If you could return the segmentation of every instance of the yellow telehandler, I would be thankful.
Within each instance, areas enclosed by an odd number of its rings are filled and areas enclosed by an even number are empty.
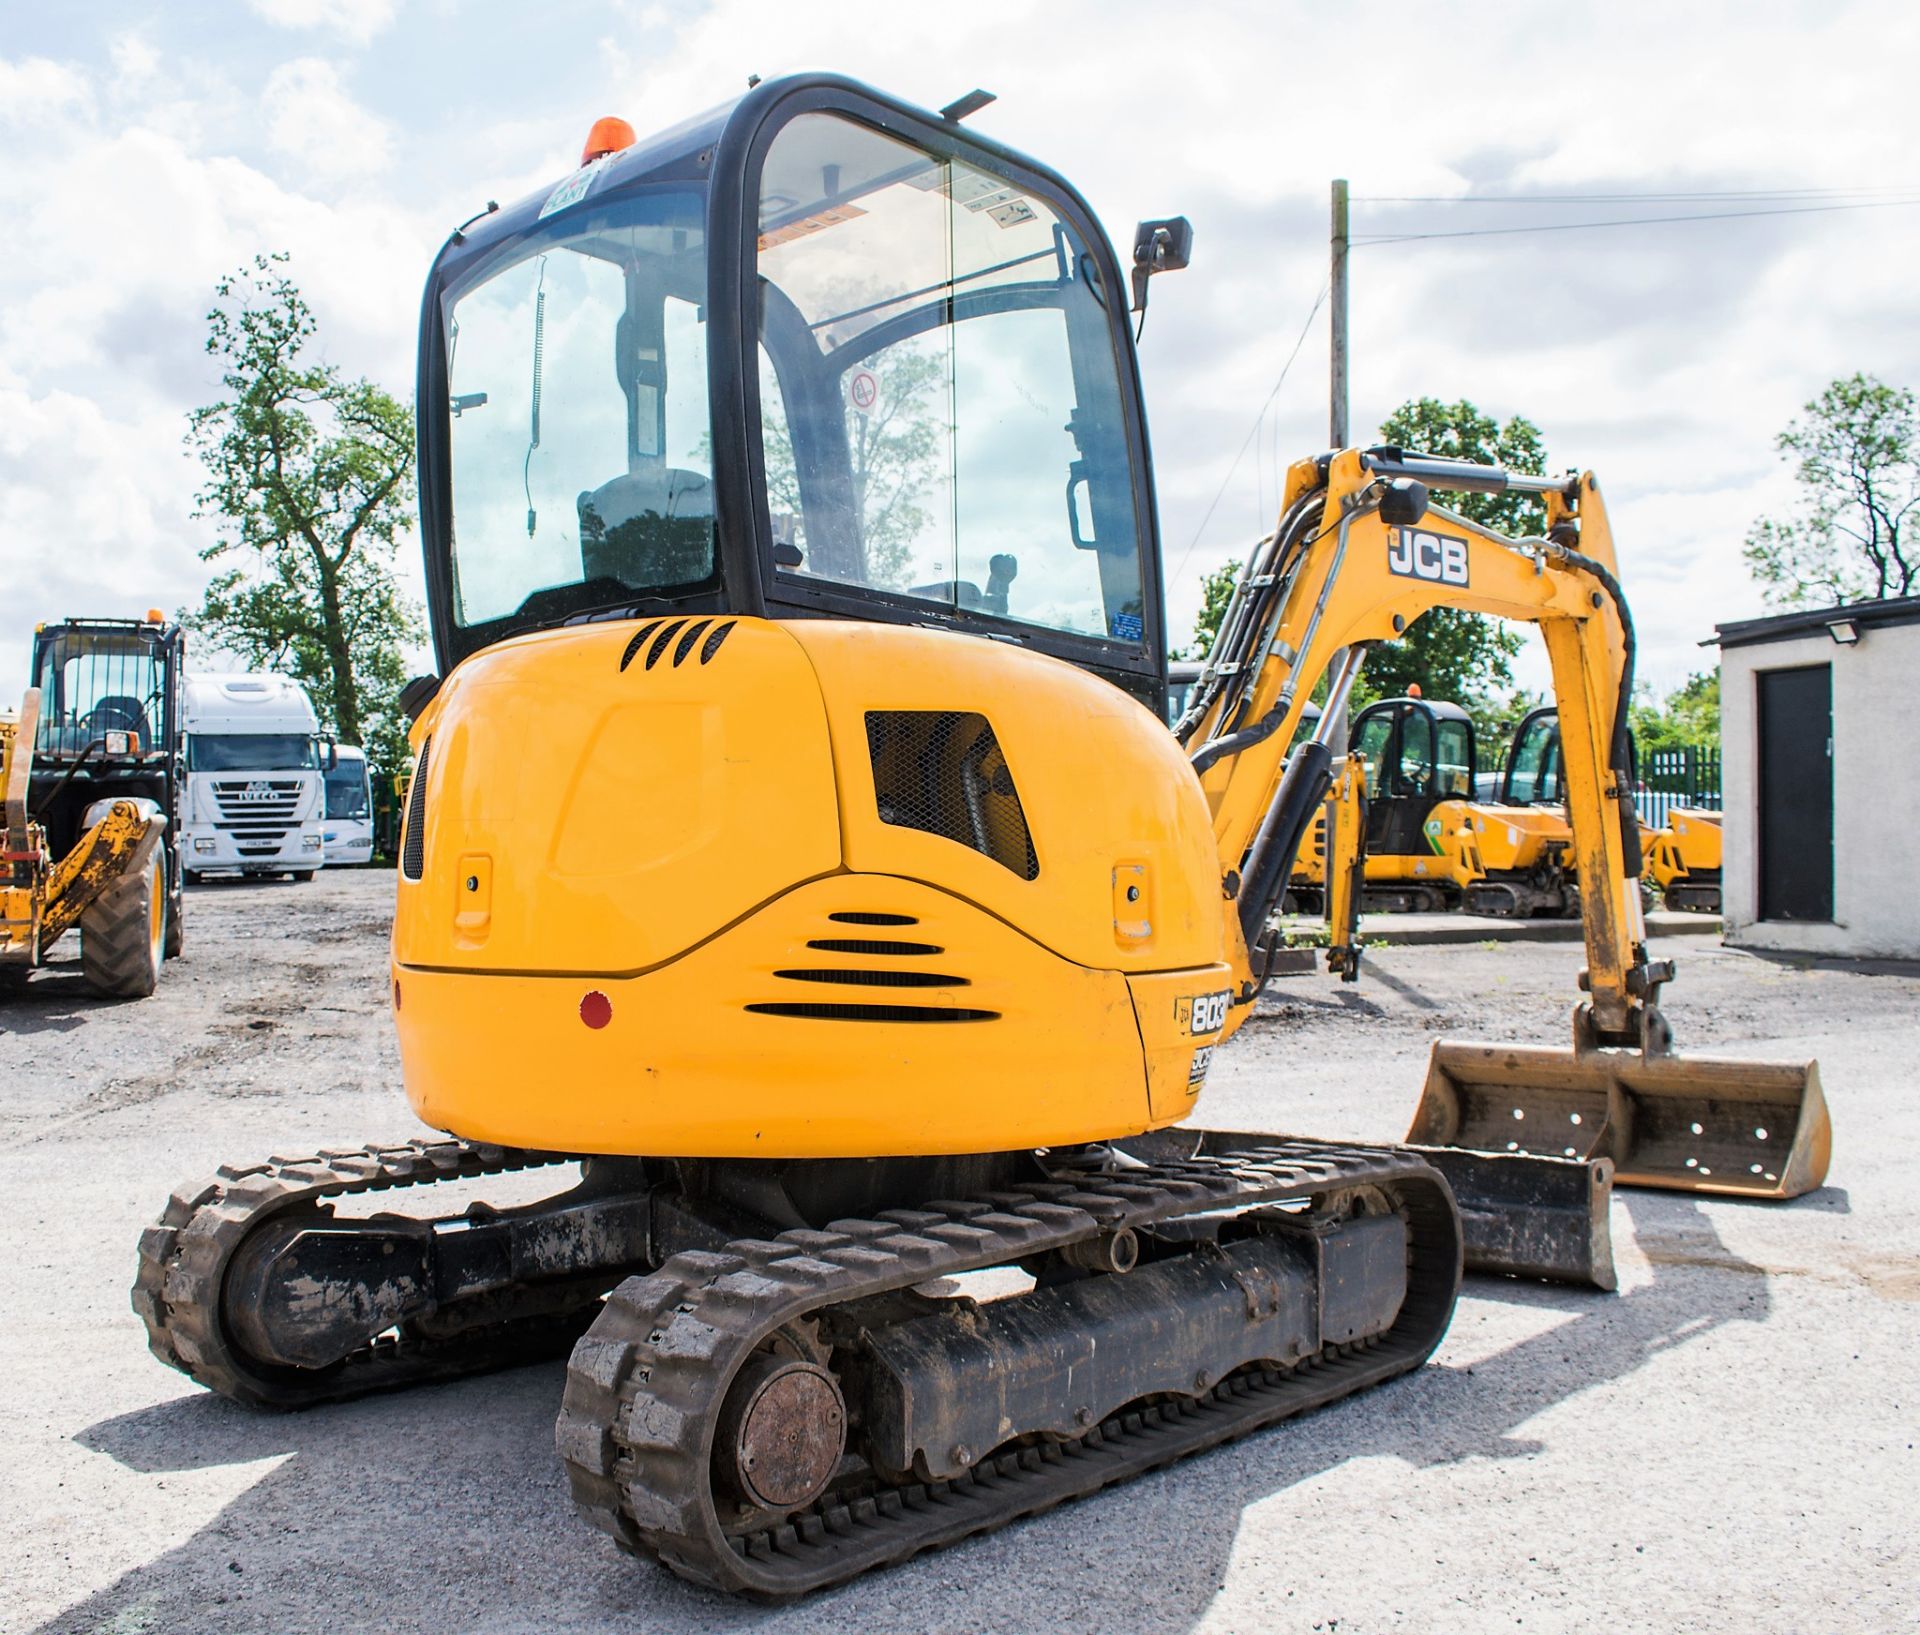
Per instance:
[[[22,983],[68,930],[79,929],[83,978],[102,997],[135,998],[152,993],[166,958],[180,954],[183,936],[180,870],[172,839],[178,830],[180,777],[178,689],[184,660],[184,634],[156,611],[143,620],[73,619],[37,627],[33,648],[34,682],[19,710],[0,711],[0,789],[4,790],[4,850],[0,866],[0,984]]]
[[[1575,1105],[1575,1131],[1671,1186],[1699,1184],[1685,1160],[1765,1087],[1769,1141],[1795,1186],[1818,1179],[1827,1127],[1811,1071],[1674,1060],[1655,1001],[1671,970],[1646,956],[1620,715],[1633,639],[1598,486],[1349,448],[1297,463],[1175,737],[1161,721],[1168,658],[1156,513],[1129,310],[1191,250],[1184,221],[1142,224],[1129,281],[1083,199],[1057,174],[965,128],[978,95],[931,114],[834,75],[782,78],[645,142],[604,120],[571,177],[456,231],[434,263],[423,306],[418,408],[428,595],[441,678],[410,689],[415,755],[397,882],[391,997],[408,1100],[446,1138],[233,1166],[178,1192],[142,1241],[134,1298],[157,1356],[235,1399],[291,1407],[501,1364],[575,1337],[555,1439],[580,1513],[624,1546],[718,1590],[792,1597],[1030,1514],[1417,1368],[1444,1335],[1462,1275],[1463,1217],[1437,1163],[1413,1149],[1187,1129],[1215,1057],[1258,1002],[1257,942],[1332,773],[1324,726],[1285,751],[1333,652],[1332,715],[1375,644],[1439,605],[1534,621],[1546,635],[1561,705],[1589,966],[1574,1043],[1501,1092],[1530,1118]],[[1429,504],[1430,491],[1512,487],[1546,498],[1547,537],[1503,539]],[[541,1202],[432,1212],[435,1184],[566,1163],[578,1178]],[[1495,1151],[1461,1156],[1604,1191],[1609,1158],[1533,1157],[1481,1139],[1465,1076],[1454,1130]],[[961,1293],[985,1269],[1021,1271],[997,1300]],[[335,1213],[340,1200],[377,1195],[381,1213]],[[391,1208],[425,1187],[424,1216]]]

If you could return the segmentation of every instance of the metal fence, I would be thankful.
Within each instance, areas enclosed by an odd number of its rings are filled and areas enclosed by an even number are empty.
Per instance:
[[[1636,805],[1642,824],[1664,828],[1673,808],[1689,806],[1715,810],[1721,809],[1721,751],[1691,747],[1650,753],[1643,756]]]

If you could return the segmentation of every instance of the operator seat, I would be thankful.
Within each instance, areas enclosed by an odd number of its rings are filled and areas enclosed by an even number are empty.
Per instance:
[[[138,734],[140,744],[143,750],[153,745],[154,737],[146,709],[142,702],[129,695],[107,695],[97,700],[87,713],[84,722],[84,737],[88,743],[108,732],[130,732]]]
[[[694,471],[657,465],[624,474],[577,496],[583,571],[588,580],[607,576],[635,589],[673,586],[707,579],[715,569],[712,488],[709,478]]]

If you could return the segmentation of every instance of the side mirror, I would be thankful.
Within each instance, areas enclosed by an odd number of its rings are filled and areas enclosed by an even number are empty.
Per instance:
[[[1190,222],[1184,216],[1161,220],[1140,222],[1136,228],[1132,274],[1132,312],[1144,312],[1147,302],[1147,284],[1150,277],[1158,273],[1185,269],[1190,263],[1193,233]]]
[[[323,769],[330,772],[335,769],[338,763],[337,742],[330,735],[323,739],[324,746]]]

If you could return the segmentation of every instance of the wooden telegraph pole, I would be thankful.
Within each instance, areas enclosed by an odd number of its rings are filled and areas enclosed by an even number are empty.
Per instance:
[[[1348,256],[1349,248],[1349,187],[1347,179],[1335,179],[1331,184],[1330,289],[1331,344],[1330,348],[1329,447],[1336,450],[1349,446]],[[1347,746],[1347,713],[1344,702],[1331,723],[1328,742],[1335,759],[1345,754]],[[1344,659],[1344,648],[1331,657],[1329,675]],[[1328,804],[1328,839],[1332,839],[1333,808]]]
[[[1348,311],[1349,185],[1345,178],[1332,181],[1330,298],[1331,313],[1330,432],[1329,446],[1337,450],[1349,444]]]

